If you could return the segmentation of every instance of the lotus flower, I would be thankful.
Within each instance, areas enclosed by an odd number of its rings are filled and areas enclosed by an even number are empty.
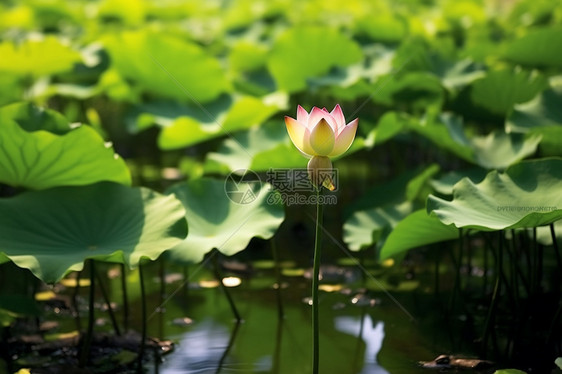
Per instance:
[[[338,103],[331,112],[315,107],[309,113],[299,105],[297,109],[297,119],[286,116],[285,121],[289,135],[294,145],[307,157],[311,158],[308,164],[309,177],[316,186],[322,185],[331,190],[335,189],[331,175],[332,165],[329,157],[336,157],[347,151],[354,140],[359,119],[355,119],[346,125],[345,119],[341,108]]]
[[[317,156],[336,157],[347,151],[351,145],[355,136],[358,123],[358,119],[355,119],[346,125],[345,119],[339,103],[331,112],[315,107],[311,110],[310,114],[303,108],[299,105],[297,109],[297,119],[286,116],[285,121],[289,135],[294,145],[304,154],[309,157]]]

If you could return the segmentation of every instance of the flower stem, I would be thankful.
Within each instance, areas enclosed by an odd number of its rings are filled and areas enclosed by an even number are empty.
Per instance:
[[[317,189],[316,219],[315,242],[313,271],[312,286],[312,312],[313,334],[313,374],[319,374],[319,306],[318,295],[319,275],[321,255],[322,223],[323,214],[321,200],[322,188],[320,185]]]

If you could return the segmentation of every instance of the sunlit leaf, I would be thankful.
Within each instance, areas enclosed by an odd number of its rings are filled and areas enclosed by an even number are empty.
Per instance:
[[[86,186],[74,187],[60,187],[39,191],[26,192],[11,198],[0,199],[0,250],[20,267],[29,269],[38,278],[48,283],[56,282],[69,272],[81,270],[85,259],[90,258],[103,261],[122,262],[132,268],[137,267],[142,257],[154,260],[164,251],[181,242],[187,234],[185,211],[179,201],[172,196],[164,196],[144,188],[133,188],[110,182],[102,182]]]
[[[112,181],[124,184],[131,184],[131,176],[124,161],[116,155],[110,145],[106,144],[96,131],[87,126],[72,126],[59,114],[53,111],[43,110],[26,103],[21,103],[0,108],[0,181],[15,187],[38,189],[64,185],[83,185],[103,181]]]
[[[506,122],[506,131],[529,133],[538,135],[542,135],[540,146],[544,153],[551,155],[562,156],[562,107],[560,104],[562,101],[562,77],[558,76],[557,79],[551,79],[551,88],[544,91],[534,99],[526,103],[517,105]]]
[[[260,124],[286,105],[287,96],[280,94],[273,94],[262,98],[247,96],[236,97],[224,96],[202,107],[192,105],[188,106],[170,102],[158,102],[148,103],[136,108],[130,117],[130,128],[134,131],[139,131],[156,124],[162,128],[158,141],[159,148],[167,150],[182,148],[224,135],[233,136],[232,132],[250,128]]]
[[[53,36],[47,36],[42,39],[29,39],[19,44],[7,40],[0,43],[0,72],[3,72],[25,76],[31,76],[36,77],[63,72],[71,70],[74,64],[81,61],[81,57],[79,53]]]
[[[292,28],[286,31],[276,40],[268,60],[267,64],[278,85],[279,89],[293,92],[306,89],[306,79],[327,73],[332,66],[345,66],[360,61],[362,54],[359,45],[333,28],[317,27],[309,26]]]
[[[130,31],[109,36],[104,39],[104,43],[110,54],[112,66],[123,76],[137,83],[144,91],[165,97],[193,102],[207,102],[216,98],[229,87],[223,71],[218,61],[197,45],[163,33],[153,33],[145,31]]]
[[[453,200],[449,201],[430,195],[427,202],[427,211],[436,216],[445,224],[484,230],[498,230],[512,228],[534,227],[549,224],[562,218],[562,158],[549,158],[545,159],[525,161],[511,166],[503,173],[494,170],[488,174],[484,180],[477,184],[466,178],[457,183],[453,188]]]
[[[558,25],[553,27],[538,28],[528,32],[528,33],[520,38],[508,43],[503,54],[504,58],[519,64],[536,67],[562,67],[562,57],[559,52],[562,48],[562,28]]]
[[[189,235],[184,241],[176,245],[168,254],[172,261],[183,263],[197,263],[201,261],[206,253],[215,248],[225,255],[232,255],[245,249],[253,237],[268,239],[273,236],[284,219],[284,208],[274,199],[274,195],[271,185],[258,182],[243,182],[238,184],[230,180],[216,180],[203,178],[188,181],[171,187],[168,191],[182,201],[186,211],[186,217],[189,223]]]
[[[472,101],[479,106],[499,115],[504,115],[513,108],[515,104],[524,102],[532,99],[537,94],[547,86],[547,81],[545,77],[535,72],[530,73],[522,70],[505,70],[497,70],[488,72],[486,76],[474,82],[472,87],[471,96]]]

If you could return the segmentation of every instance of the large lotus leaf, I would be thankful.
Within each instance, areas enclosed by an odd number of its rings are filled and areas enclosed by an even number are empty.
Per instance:
[[[512,228],[534,227],[549,224],[562,218],[562,162],[561,158],[549,158],[537,160],[525,161],[510,167],[503,173],[496,171],[490,172],[482,182],[477,184],[466,178],[457,183],[453,189],[453,200],[449,201],[430,195],[427,202],[427,211],[435,215],[446,225],[454,224],[458,228],[463,227],[474,228],[482,230],[498,230]]]
[[[135,82],[146,91],[165,97],[187,101],[206,102],[213,100],[228,88],[228,83],[219,62],[197,45],[169,35],[139,31],[128,31],[106,37],[103,42],[110,54],[112,66],[124,77],[130,79]]]
[[[519,64],[536,67],[562,67],[562,56],[559,52],[562,48],[562,26],[558,26],[536,29],[531,31],[519,39],[513,41],[506,46],[503,56],[507,59]]]
[[[409,72],[401,75],[393,74],[381,76],[374,85],[372,97],[375,102],[387,105],[402,104],[406,103],[411,105],[420,110],[427,108],[429,106],[438,104],[442,102],[444,97],[444,90],[439,79],[434,75],[428,72]]]
[[[562,105],[562,75],[551,80],[551,89],[546,90],[531,101],[516,106],[506,122],[506,131],[529,133],[542,135],[540,146],[544,153],[551,155],[562,156]]]
[[[471,100],[479,106],[499,115],[504,115],[513,108],[515,104],[524,102],[530,100],[547,86],[547,81],[545,77],[536,72],[528,72],[521,70],[498,70],[489,72],[486,76],[474,82],[471,91]]]
[[[425,189],[430,178],[439,170],[437,165],[432,165],[422,170],[410,171],[403,174],[396,179],[372,189],[350,207],[356,211],[345,222],[343,226],[343,239],[350,249],[356,251],[376,243],[380,248],[393,227],[415,209],[415,201],[419,196],[424,198],[430,193]],[[427,194],[420,196],[423,192]]]
[[[542,138],[541,134],[532,134],[528,136],[524,136],[520,134],[506,134],[502,132],[493,132],[486,136],[481,136],[473,137],[470,141],[474,156],[474,162],[481,167],[489,169],[503,169],[528,156],[534,154]]]
[[[413,211],[413,204],[407,201],[400,204],[393,205],[389,204],[379,207],[356,212],[343,224],[343,239],[350,250],[357,251],[370,246],[376,243],[380,246],[379,240],[384,240],[396,225]]]
[[[462,179],[466,177],[472,180],[473,182],[478,183],[484,179],[487,173],[485,169],[477,167],[466,170],[452,171],[447,173],[443,175],[439,178],[435,179],[430,182],[432,187],[439,193],[445,195],[451,195],[453,192],[453,186]]]
[[[408,121],[409,128],[423,135],[439,146],[470,162],[489,169],[503,169],[516,162],[534,153],[541,139],[541,135],[522,136],[521,134],[506,134],[502,132],[493,132],[484,136],[475,136],[468,138],[465,134],[461,119],[447,114],[442,114],[437,121],[430,119],[419,121]]]
[[[332,66],[345,66],[358,62],[362,57],[362,53],[358,44],[333,28],[309,26],[303,27],[290,28],[278,37],[274,44],[267,63],[268,68],[278,84],[279,89],[291,92],[299,91],[307,88],[307,78],[316,77],[327,73]]]
[[[131,185],[131,176],[123,159],[116,155],[110,145],[105,143],[95,130],[87,126],[70,126],[66,120],[55,112],[38,109],[27,104],[16,104],[0,109],[0,182],[16,187],[22,187],[32,189],[41,189],[64,185],[84,185],[102,181],[111,181]]]
[[[482,77],[485,75],[484,71],[470,59],[465,59],[458,61],[452,62],[439,60],[435,62],[432,71],[441,78],[442,85],[450,90],[457,89],[472,83],[473,81]]]
[[[162,128],[158,141],[159,148],[167,150],[181,148],[195,144],[233,132],[259,125],[272,115],[286,106],[287,95],[278,93],[261,98],[249,96],[234,97],[224,95],[212,102],[205,105],[204,109],[193,105],[188,106],[170,102],[155,102],[142,105],[135,110],[130,117],[129,127],[133,132],[142,130],[155,124]]]
[[[72,127],[64,116],[56,111],[39,107],[28,102],[20,102],[1,107],[0,110],[0,124],[9,121],[14,121],[23,129],[29,132],[41,130],[47,131],[58,135],[62,135],[72,130]]]
[[[232,180],[217,180],[205,178],[201,178],[172,186],[168,191],[182,201],[186,211],[186,217],[189,223],[190,231],[189,236],[182,242],[177,245],[168,253],[172,260],[182,263],[199,263],[207,252],[216,249],[226,255],[232,255],[246,248],[253,237],[268,239],[272,237],[284,219],[284,209],[274,198],[274,192],[271,185],[254,182],[242,182],[238,184]]]
[[[79,53],[63,43],[53,36],[48,36],[43,39],[37,40],[27,40],[18,45],[11,41],[5,41],[0,44],[0,72],[3,72],[25,76],[32,76],[36,77],[59,73],[71,70],[75,63],[81,62],[81,57]]]
[[[0,199],[0,250],[18,266],[29,269],[40,279],[48,283],[57,282],[68,272],[82,270],[84,260],[90,258],[105,261],[122,262],[134,269],[143,257],[155,259],[164,251],[180,242],[187,236],[187,227],[184,210],[181,203],[173,196],[164,196],[145,188],[133,188],[110,182],[101,182],[93,185],[74,187],[58,187],[46,190],[25,192],[14,197]]]
[[[453,239],[458,238],[459,234],[459,230],[453,226],[448,226],[442,223],[438,218],[428,215],[424,209],[413,212],[397,224],[387,238],[380,252],[380,258],[385,259],[407,250],[425,245]]]

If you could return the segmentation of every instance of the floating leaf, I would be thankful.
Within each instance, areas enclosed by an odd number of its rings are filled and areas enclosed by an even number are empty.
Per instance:
[[[71,127],[61,115],[55,112],[36,108],[30,104],[18,103],[0,109],[0,181],[15,187],[22,187],[32,189],[40,189],[64,185],[83,185],[106,180],[131,185],[131,177],[126,164],[98,134],[95,130],[87,126]]]
[[[429,179],[439,170],[438,165],[431,165],[425,169],[405,173],[391,182],[375,187],[352,205],[357,209],[343,225],[343,239],[350,249],[356,251],[376,243],[380,249],[388,235],[395,226],[415,209],[415,200],[421,196],[425,202],[425,196],[430,192],[422,192]]]
[[[506,134],[502,132],[492,132],[487,135],[468,138],[465,134],[461,118],[445,113],[440,115],[438,120],[427,119],[418,122],[414,121],[407,122],[410,128],[428,138],[437,145],[468,161],[489,169],[503,169],[516,162],[534,153],[541,140],[541,135],[522,136],[521,134]]]
[[[526,103],[517,105],[506,122],[506,131],[529,133],[533,134],[542,135],[540,146],[544,153],[551,155],[562,156],[562,107],[560,104],[562,101],[562,75],[555,78],[551,78],[551,88],[544,91],[532,100]]]
[[[462,179],[466,177],[472,180],[473,182],[478,183],[484,179],[487,173],[485,169],[479,168],[473,168],[468,170],[456,171],[452,171],[442,176],[438,179],[431,181],[431,186],[439,193],[445,195],[451,195],[453,192],[453,186]]]
[[[435,215],[446,225],[454,224],[458,228],[465,227],[483,230],[499,230],[513,228],[534,227],[549,224],[562,218],[562,159],[556,158],[525,161],[510,167],[503,173],[496,171],[490,172],[482,182],[477,184],[466,178],[457,183],[453,189],[453,201],[448,201],[430,195],[427,202],[427,211]]]
[[[433,216],[429,216],[423,208],[412,213],[399,222],[388,236],[380,252],[380,258],[385,259],[396,255],[407,250],[425,245],[453,239],[458,238],[460,232],[457,228],[443,224],[439,219]]]
[[[130,128],[134,131],[142,130],[154,124],[163,127],[158,139],[158,144],[161,149],[167,150],[181,148],[195,144],[233,132],[259,125],[272,115],[285,106],[287,98],[285,94],[273,94],[262,98],[247,96],[237,97],[223,96],[202,108],[194,106],[187,106],[169,102],[154,102],[139,106],[131,116]]]
[[[559,51],[562,50],[562,28],[558,25],[553,27],[534,29],[522,37],[507,44],[503,56],[509,60],[519,64],[536,67],[562,67],[562,57]]]
[[[164,196],[145,188],[133,188],[110,182],[102,182],[86,186],[74,187],[58,187],[46,190],[25,192],[14,197],[0,199],[0,250],[18,266],[29,270],[40,279],[48,283],[58,282],[68,272],[81,270],[85,259],[91,258],[103,261],[122,262],[132,268],[136,267],[143,256],[154,260],[164,251],[179,243],[187,234],[185,211],[179,201],[172,196]]]
[[[388,204],[384,206],[356,212],[345,223],[343,227],[343,239],[350,250],[357,251],[368,247],[386,237],[398,223],[412,212],[413,208],[411,202],[406,202],[395,205]]]
[[[110,54],[112,66],[124,77],[136,82],[145,91],[169,98],[199,102],[207,102],[216,98],[229,87],[223,71],[218,61],[197,45],[169,35],[139,31],[128,31],[106,37],[104,43]]]
[[[499,115],[505,115],[512,109],[515,104],[524,102],[530,100],[547,86],[547,81],[545,77],[536,72],[528,72],[521,70],[498,70],[488,72],[486,76],[474,82],[472,87],[471,96],[472,101],[479,106]]]
[[[176,195],[182,202],[185,208],[190,230],[189,236],[182,242],[174,247],[169,253],[172,260],[182,263],[199,263],[207,252],[216,249],[226,255],[232,255],[246,248],[253,237],[268,239],[274,235],[277,229],[284,219],[284,209],[275,198],[275,194],[269,184],[262,184],[258,181],[254,182],[242,182],[238,184],[230,180],[225,181],[202,178],[183,183],[171,187],[168,192]]]
[[[11,41],[5,41],[0,44],[0,72],[3,72],[25,76],[28,75],[36,77],[59,73],[71,70],[75,63],[81,62],[81,57],[79,53],[63,43],[54,36],[48,36],[43,39],[29,39],[18,45]]]
[[[316,77],[327,73],[332,66],[346,66],[357,62],[363,57],[359,45],[333,28],[319,27],[293,27],[281,34],[274,44],[267,63],[268,68],[278,84],[279,89],[291,92],[299,91],[306,88],[307,78]]]

